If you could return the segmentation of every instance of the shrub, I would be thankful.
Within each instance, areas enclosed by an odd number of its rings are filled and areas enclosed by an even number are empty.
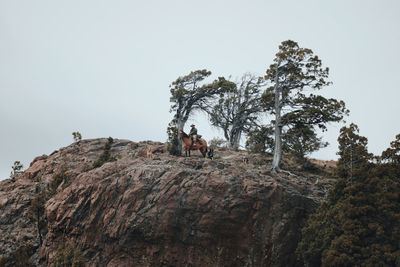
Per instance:
[[[15,161],[12,167],[12,171],[10,175],[11,178],[14,178],[23,172],[22,170],[23,168],[23,163],[22,165],[20,161]]]
[[[74,132],[72,133],[74,141],[77,142],[81,141],[82,140],[82,136],[80,132]]]
[[[52,180],[48,186],[48,191],[50,195],[50,197],[54,195],[60,185],[60,184],[65,183],[69,181],[69,178],[67,174],[67,168],[64,166],[62,166],[60,170],[57,174],[54,175]]]
[[[168,140],[167,141],[167,148],[168,152],[172,155],[178,156],[181,153],[179,148],[178,129],[175,125],[175,121],[174,120],[170,122],[167,129]]]
[[[104,163],[114,161],[116,160],[116,158],[111,156],[110,150],[114,141],[112,137],[110,137],[107,139],[107,143],[106,143],[102,154],[98,160],[94,163],[93,167],[96,168],[101,167]]]
[[[221,138],[216,137],[212,139],[209,142],[209,146],[213,148],[220,148],[227,147],[227,141]]]

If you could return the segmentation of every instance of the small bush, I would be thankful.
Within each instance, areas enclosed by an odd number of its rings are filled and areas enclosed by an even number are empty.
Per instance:
[[[178,127],[177,129],[175,120],[172,120],[169,124],[167,130],[168,139],[167,144],[167,148],[168,152],[172,155],[179,156],[181,153],[179,146]]]
[[[227,147],[227,141],[221,138],[216,137],[212,139],[209,142],[209,146],[213,148],[223,148]]]
[[[80,132],[74,132],[72,133],[74,141],[77,142],[81,141],[82,140],[82,136]]]
[[[60,172],[54,175],[52,180],[48,186],[48,191],[51,197],[52,196],[56,193],[56,192],[61,183],[65,183],[70,180],[67,174],[67,168],[64,166],[62,166]]]
[[[23,172],[23,163],[22,165],[20,161],[15,161],[12,167],[12,171],[10,175],[11,178],[14,178]]]
[[[98,160],[93,164],[93,167],[96,168],[101,167],[104,163],[114,161],[116,160],[116,158],[111,156],[110,150],[114,141],[112,137],[109,137],[105,146],[102,154]]]

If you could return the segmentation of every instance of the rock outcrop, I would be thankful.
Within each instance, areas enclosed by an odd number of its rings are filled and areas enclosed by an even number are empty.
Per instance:
[[[125,140],[96,139],[84,140],[54,152],[50,155],[37,157],[25,172],[13,180],[0,181],[0,266],[67,266],[72,262],[78,266],[278,266],[298,266],[295,251],[305,219],[319,204],[330,182],[314,175],[271,174],[268,170],[269,158],[252,155],[243,152],[217,151],[215,160],[204,159],[196,154],[190,158],[174,157],[165,152],[164,144],[152,142],[137,143]]]

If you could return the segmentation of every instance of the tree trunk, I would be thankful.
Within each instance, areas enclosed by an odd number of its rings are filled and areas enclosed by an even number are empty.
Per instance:
[[[242,131],[234,131],[230,133],[230,141],[229,139],[230,148],[235,149],[233,150],[238,150],[240,144],[241,132]]]
[[[177,150],[179,155],[182,155],[182,140],[180,132],[181,130],[183,131],[185,123],[182,119],[178,118],[177,124],[178,132],[178,145]]]
[[[280,170],[280,167],[279,167],[282,155],[282,143],[281,136],[282,132],[281,117],[281,90],[279,86],[278,74],[278,70],[279,64],[278,62],[277,67],[275,79],[275,107],[274,105],[275,111],[275,127],[274,136],[275,138],[273,162],[272,163],[272,168],[271,168],[273,172],[276,172]]]

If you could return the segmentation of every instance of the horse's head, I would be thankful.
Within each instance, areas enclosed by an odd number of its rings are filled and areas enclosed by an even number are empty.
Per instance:
[[[188,138],[189,136],[182,130],[184,129],[180,129],[178,132],[178,137],[183,138]]]

